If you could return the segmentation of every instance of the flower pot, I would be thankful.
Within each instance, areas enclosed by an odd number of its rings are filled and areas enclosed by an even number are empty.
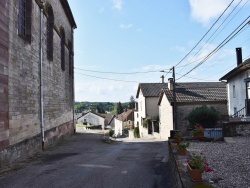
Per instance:
[[[184,148],[179,148],[178,151],[179,155],[186,155],[186,149]]]
[[[192,137],[197,138],[203,138],[204,137],[204,133],[197,133],[192,135],[194,136]]]
[[[189,165],[188,163],[187,165],[187,169],[188,173],[190,176],[193,182],[198,182],[203,181],[202,178],[202,171],[198,169],[192,169]]]
[[[178,146],[181,141],[181,139],[179,138],[174,138],[174,143],[177,143]]]

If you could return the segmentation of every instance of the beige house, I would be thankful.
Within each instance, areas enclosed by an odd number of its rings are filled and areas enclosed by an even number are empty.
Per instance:
[[[141,138],[142,137],[146,137],[150,136],[159,137],[159,126],[158,122],[159,118],[159,111],[158,102],[160,93],[163,88],[167,87],[167,83],[140,83],[137,92],[136,97],[138,101],[138,115],[137,119]]]
[[[174,118],[174,105],[173,86],[172,79],[169,79],[168,87],[162,89],[158,103],[159,107],[159,120],[160,118],[159,130],[160,138],[167,139],[170,135],[170,130],[174,130],[174,121],[175,121],[175,130],[180,130],[185,133],[189,127],[189,123],[187,117],[188,115],[194,108],[199,107],[204,105],[208,106],[212,106],[219,111],[222,117],[227,116],[227,97],[226,84],[222,82],[204,82],[182,83],[176,83],[175,87],[176,89],[176,121]]]
[[[114,123],[115,121],[115,134],[118,135],[122,135],[127,134],[129,133],[125,131],[127,131],[132,127],[134,126],[134,110],[130,109],[127,110],[120,114],[116,117]]]

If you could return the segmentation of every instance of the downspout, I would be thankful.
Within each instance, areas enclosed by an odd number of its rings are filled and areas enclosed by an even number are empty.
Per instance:
[[[41,128],[42,144],[42,150],[44,150],[44,144],[45,138],[44,129],[44,109],[43,92],[43,67],[42,65],[43,61],[42,44],[42,24],[43,18],[42,20],[43,8],[43,0],[41,0],[40,3],[41,3],[40,10],[40,124]]]
[[[75,94],[74,90],[75,86],[74,77],[74,28],[72,28],[72,57],[73,55],[72,60],[72,98],[73,114],[73,118],[74,134],[76,133],[75,115],[75,111],[74,107],[75,99]]]

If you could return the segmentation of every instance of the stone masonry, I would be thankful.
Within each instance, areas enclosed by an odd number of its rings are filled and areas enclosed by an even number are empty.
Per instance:
[[[40,104],[40,89],[39,85],[40,81],[40,37],[40,1],[36,0],[32,0],[31,37],[31,43],[24,40],[17,34],[18,26],[18,11],[19,5],[17,0],[1,0],[0,5],[0,88],[0,168],[10,164],[15,161],[20,159],[24,159],[28,156],[40,150],[42,141],[41,137]],[[74,131],[73,114],[74,96],[73,89],[73,76],[69,74],[69,43],[73,43],[73,30],[76,26],[68,4],[66,0],[47,0],[43,2],[46,8],[49,3],[52,7],[54,15],[53,44],[53,61],[47,60],[47,13],[45,8],[42,17],[42,47],[43,55],[42,60],[43,66],[42,75],[43,73],[44,104],[45,148],[47,148],[54,144],[66,136],[72,135]],[[65,72],[61,68],[61,39],[60,30],[62,27],[65,32]]]

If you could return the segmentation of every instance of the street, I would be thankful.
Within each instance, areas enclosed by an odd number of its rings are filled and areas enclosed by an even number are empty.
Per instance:
[[[76,134],[54,147],[41,153],[36,155],[27,162],[20,163],[17,169],[0,175],[0,188],[18,187],[37,187],[66,187],[107,188],[158,188],[156,187],[172,188],[172,178],[169,162],[162,162],[163,158],[168,154],[168,147],[167,142],[155,141],[133,142],[112,141],[106,144],[103,140],[103,134],[98,133],[98,131],[78,131]]]

